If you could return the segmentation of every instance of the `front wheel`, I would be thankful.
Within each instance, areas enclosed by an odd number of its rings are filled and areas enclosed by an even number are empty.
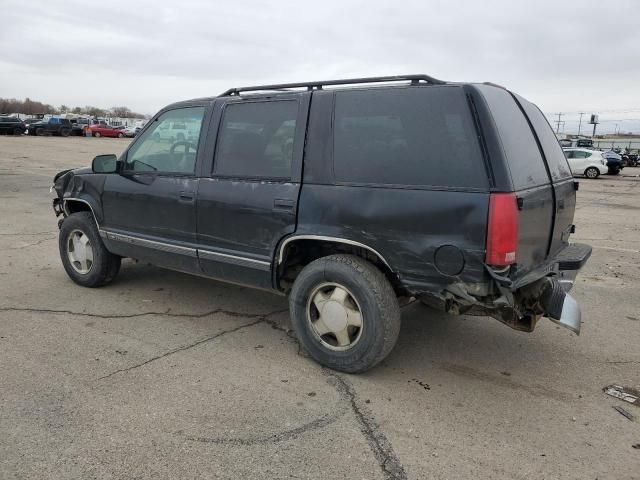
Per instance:
[[[620,172],[620,168],[613,167],[609,167],[608,170],[608,174],[611,175],[618,175]]]
[[[68,137],[70,135],[71,131],[68,129],[61,129],[60,131],[60,135],[63,137]]]
[[[16,128],[13,130],[13,134],[17,136],[21,136],[23,133],[23,132],[20,128]]]
[[[586,177],[592,179],[597,179],[600,173],[598,169],[594,167],[590,167],[586,169],[585,174]]]
[[[36,128],[35,131],[35,135],[38,136],[44,136],[45,134],[45,130],[42,128]]]
[[[123,138],[124,134],[123,136],[123,133],[118,133],[117,137],[119,138]]]
[[[93,132],[93,136],[97,138],[101,137],[101,133],[99,132]]]
[[[95,222],[91,212],[79,212],[66,217],[62,223],[59,235],[59,251],[64,268],[70,278],[79,285],[92,288],[104,285],[113,280],[119,271],[121,262],[121,258],[109,252],[104,245],[101,239]]]
[[[363,372],[375,366],[389,354],[396,342],[400,331],[400,311],[398,301],[391,285],[383,273],[372,264],[357,256],[340,254],[321,258],[308,264],[296,278],[289,297],[291,319],[298,338],[304,349],[319,363],[335,370],[352,373]]]

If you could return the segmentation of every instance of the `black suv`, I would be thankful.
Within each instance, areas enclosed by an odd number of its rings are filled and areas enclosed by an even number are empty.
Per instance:
[[[103,285],[115,277],[124,256],[163,267],[288,294],[292,322],[302,346],[320,363],[345,372],[361,372],[381,361],[394,347],[400,328],[400,301],[413,297],[451,314],[489,315],[515,329],[530,332],[543,315],[578,334],[580,327],[580,307],[566,292],[591,252],[591,246],[567,243],[572,231],[577,187],[555,135],[539,109],[521,97],[495,85],[446,83],[425,74],[235,88],[217,97],[174,103],[159,112],[119,158],[112,154],[94,158],[92,167],[62,172],[55,176],[54,212],[60,217],[59,247],[63,266],[73,281],[88,288]],[[162,133],[177,122],[189,133],[188,140],[172,139]]]
[[[40,136],[47,135],[59,135],[65,137],[69,136],[72,131],[72,125],[69,119],[54,117],[50,118],[41,120],[43,121],[29,124],[28,133],[31,135],[36,135]]]
[[[27,127],[24,122],[17,117],[5,116],[0,116],[0,134],[7,134],[20,135],[24,134]]]

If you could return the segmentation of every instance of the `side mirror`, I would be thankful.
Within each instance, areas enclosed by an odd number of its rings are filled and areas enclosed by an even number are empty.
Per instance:
[[[92,162],[92,171],[95,173],[116,173],[118,165],[117,156],[114,154],[108,154],[104,155],[99,155],[95,157]]]

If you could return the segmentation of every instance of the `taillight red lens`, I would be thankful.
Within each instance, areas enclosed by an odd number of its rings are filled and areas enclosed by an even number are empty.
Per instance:
[[[518,243],[518,208],[516,195],[513,193],[492,193],[490,196],[489,207],[488,224],[486,248],[486,264],[493,266],[507,266],[515,263]]]

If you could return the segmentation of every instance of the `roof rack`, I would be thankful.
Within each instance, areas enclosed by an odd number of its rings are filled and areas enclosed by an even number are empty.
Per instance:
[[[447,83],[446,82],[424,74],[414,74],[410,75],[355,78],[349,79],[294,83],[265,85],[234,88],[229,89],[219,96],[227,96],[238,95],[242,92],[249,92],[275,90],[284,90],[292,88],[307,88],[308,91],[317,90],[322,90],[324,86],[376,83],[404,81],[411,81],[411,85],[416,85],[422,82],[439,85]]]

